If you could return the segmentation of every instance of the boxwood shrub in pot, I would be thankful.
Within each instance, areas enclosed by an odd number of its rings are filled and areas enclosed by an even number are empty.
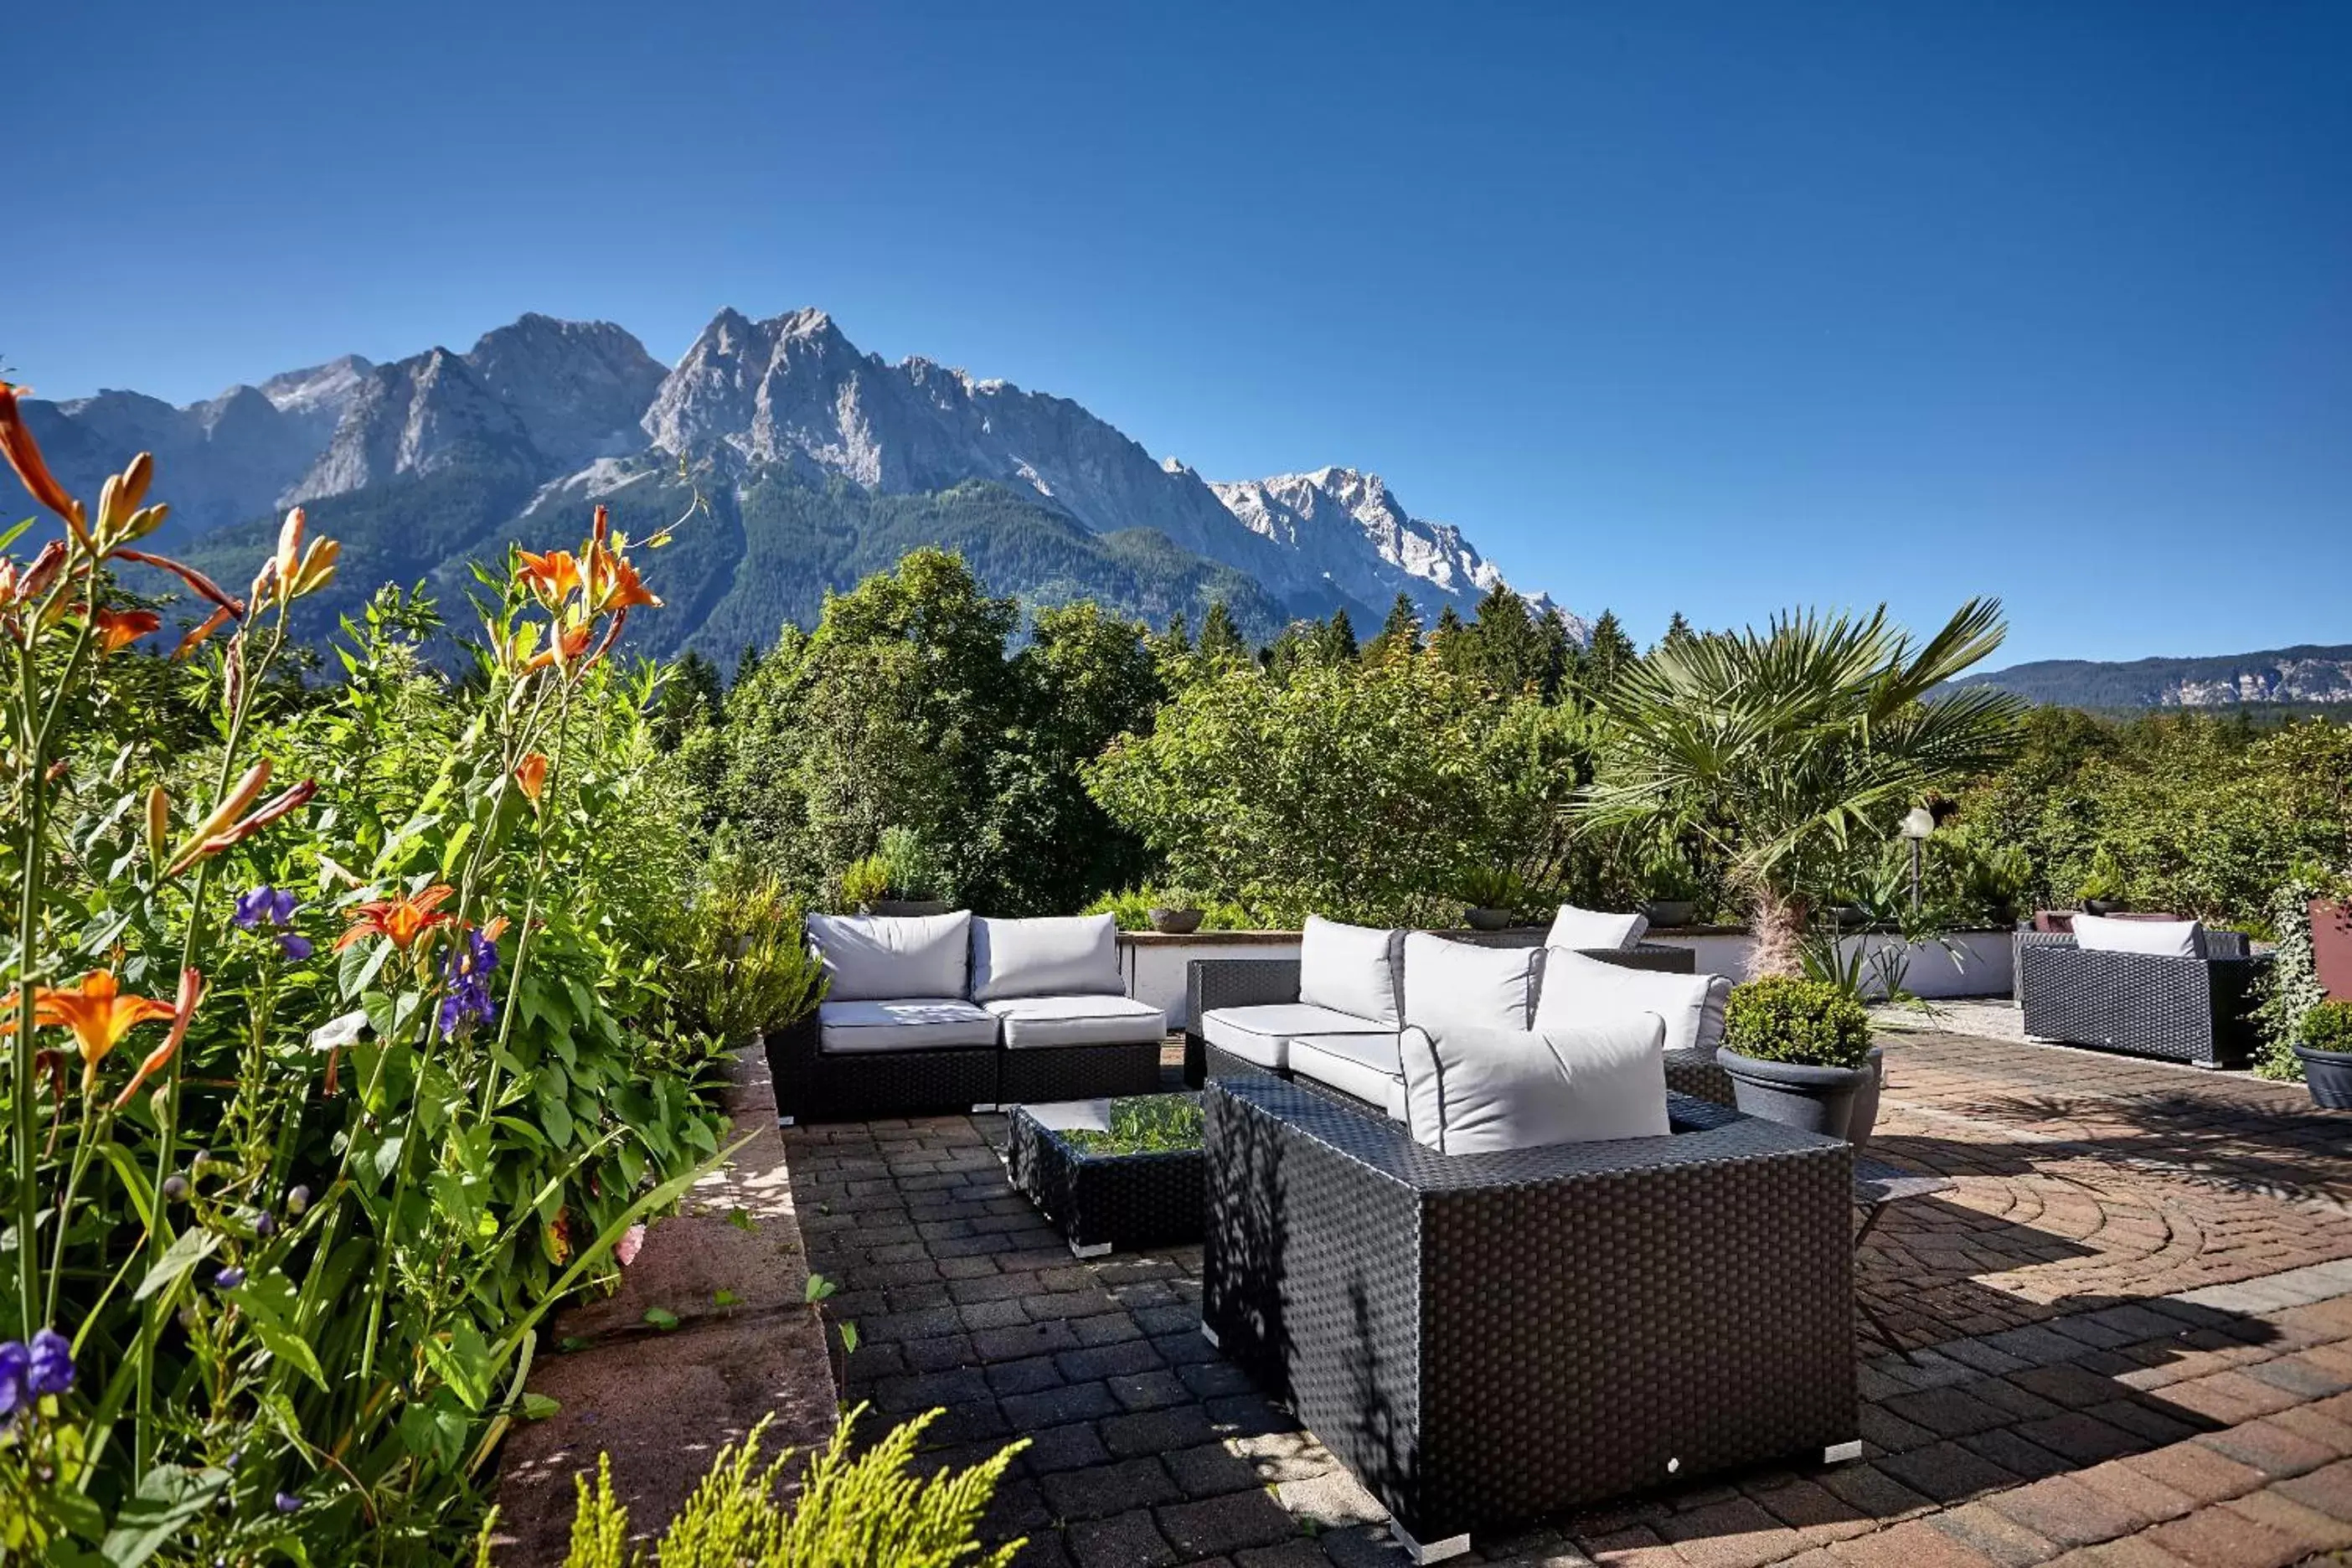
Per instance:
[[[2352,1110],[2352,1001],[2333,999],[2317,1003],[2304,1015],[2294,1052],[2304,1067],[2305,1080],[2315,1102],[2323,1108]]]
[[[1855,1126],[1858,1102],[1874,1106],[1879,1058],[1872,1044],[1868,1013],[1855,997],[1832,984],[1788,976],[1766,976],[1733,988],[1718,1061],[1732,1079],[1738,1108],[1745,1113],[1840,1138],[1867,1138],[1869,1128]]]

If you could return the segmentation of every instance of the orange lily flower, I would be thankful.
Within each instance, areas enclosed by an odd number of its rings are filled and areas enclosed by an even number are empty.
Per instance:
[[[183,563],[165,557],[130,549],[121,549],[114,552],[117,558],[151,565],[176,575],[196,593],[233,615],[240,616],[245,613],[245,605],[228,595],[203,574]]]
[[[526,755],[516,766],[514,773],[518,786],[527,800],[535,805],[540,800],[549,766],[549,760],[544,754],[535,752]]]
[[[226,606],[217,609],[204,622],[187,633],[179,642],[171,657],[173,661],[183,659],[196,649],[210,635],[231,618],[232,613]]]
[[[22,419],[18,403],[20,388],[0,381],[0,451],[35,500],[64,520],[78,539],[87,545],[90,542],[81,503],[67,493],[49,470],[35,439]]]
[[[583,585],[579,562],[571,552],[559,550],[540,553],[519,550],[517,577],[544,604],[552,609]]]
[[[639,605],[659,607],[663,602],[645,586],[634,564],[625,556],[609,551],[599,551],[600,559],[592,569],[591,576],[597,580],[591,595],[597,610],[622,611]]]
[[[583,623],[576,626],[562,630],[557,636],[555,647],[536,653],[523,665],[526,673],[559,664],[569,669],[588,649],[594,633],[593,623]]]
[[[339,952],[365,937],[379,935],[390,938],[397,949],[406,951],[426,930],[454,921],[455,917],[436,908],[456,891],[451,886],[437,883],[415,894],[361,904],[352,910],[352,923],[334,944]]]
[[[134,1075],[114,1101],[113,1109],[120,1111],[151,1076],[169,1063],[183,1043],[204,990],[204,975],[194,968],[183,968],[175,1005],[172,1012],[172,1026],[164,1042],[144,1058]]]
[[[62,1027],[71,1031],[85,1062],[83,1082],[85,1092],[94,1083],[100,1064],[130,1029],[143,1022],[174,1017],[173,1005],[151,998],[121,995],[118,978],[109,971],[90,971],[75,988],[37,987],[35,992],[35,1021],[37,1026]],[[0,1008],[13,1015],[7,1023],[0,1025],[0,1033],[13,1031],[17,993],[0,999]]]
[[[500,939],[509,927],[509,922],[506,916],[501,915],[494,917],[483,924],[481,929],[485,937],[494,943]]]
[[[161,617],[156,612],[149,610],[110,610],[99,611],[93,621],[102,650],[111,653],[160,628]]]

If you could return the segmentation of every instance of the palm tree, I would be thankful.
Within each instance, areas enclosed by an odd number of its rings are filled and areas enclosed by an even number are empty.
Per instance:
[[[1755,974],[1798,973],[1813,873],[1858,835],[1885,836],[1906,808],[2000,764],[2014,750],[2021,700],[1986,686],[1928,694],[1993,651],[2006,636],[1998,599],[1968,602],[1934,637],[1916,647],[1881,606],[1866,619],[1799,612],[1776,617],[1761,636],[1753,629],[1666,641],[1593,695],[1609,725],[1597,779],[1571,809],[1582,829],[1672,825],[1701,835],[1727,858],[1732,880],[1751,897]]]

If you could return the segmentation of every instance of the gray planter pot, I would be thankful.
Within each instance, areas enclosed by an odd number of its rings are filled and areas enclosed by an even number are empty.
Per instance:
[[[926,917],[950,913],[951,909],[950,901],[942,900],[878,900],[862,907],[865,912],[875,916],[896,917]]]
[[[1154,931],[1169,934],[1191,934],[1199,929],[1204,917],[1203,911],[1197,909],[1150,908],[1148,911],[1148,918]]]
[[[1653,929],[1671,929],[1687,926],[1693,923],[1696,908],[1696,900],[1657,900],[1644,902],[1640,908]]]
[[[2305,1082],[2315,1104],[2326,1109],[2352,1110],[2352,1053],[2328,1052],[2297,1045],[2293,1047],[2305,1070]]]
[[[1482,931],[1496,931],[1510,929],[1517,921],[1516,912],[1509,910],[1484,908],[1468,908],[1464,912],[1465,923],[1471,929]]]
[[[1759,1060],[1725,1047],[1718,1049],[1717,1060],[1732,1079],[1737,1107],[1741,1112],[1809,1131],[1857,1142],[1852,1135],[1858,1131],[1865,1140],[1876,1115],[1882,1063],[1874,1047],[1869,1064],[1857,1069]]]

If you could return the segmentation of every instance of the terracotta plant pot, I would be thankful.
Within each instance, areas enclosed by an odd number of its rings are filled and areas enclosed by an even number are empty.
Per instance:
[[[2315,966],[2317,978],[2330,998],[2352,1001],[2352,903],[2330,900],[2313,900],[2307,906],[2311,925]]]
[[[1199,909],[1155,908],[1148,910],[1148,918],[1153,931],[1167,934],[1189,934],[1197,931],[1202,922],[1205,913]]]

